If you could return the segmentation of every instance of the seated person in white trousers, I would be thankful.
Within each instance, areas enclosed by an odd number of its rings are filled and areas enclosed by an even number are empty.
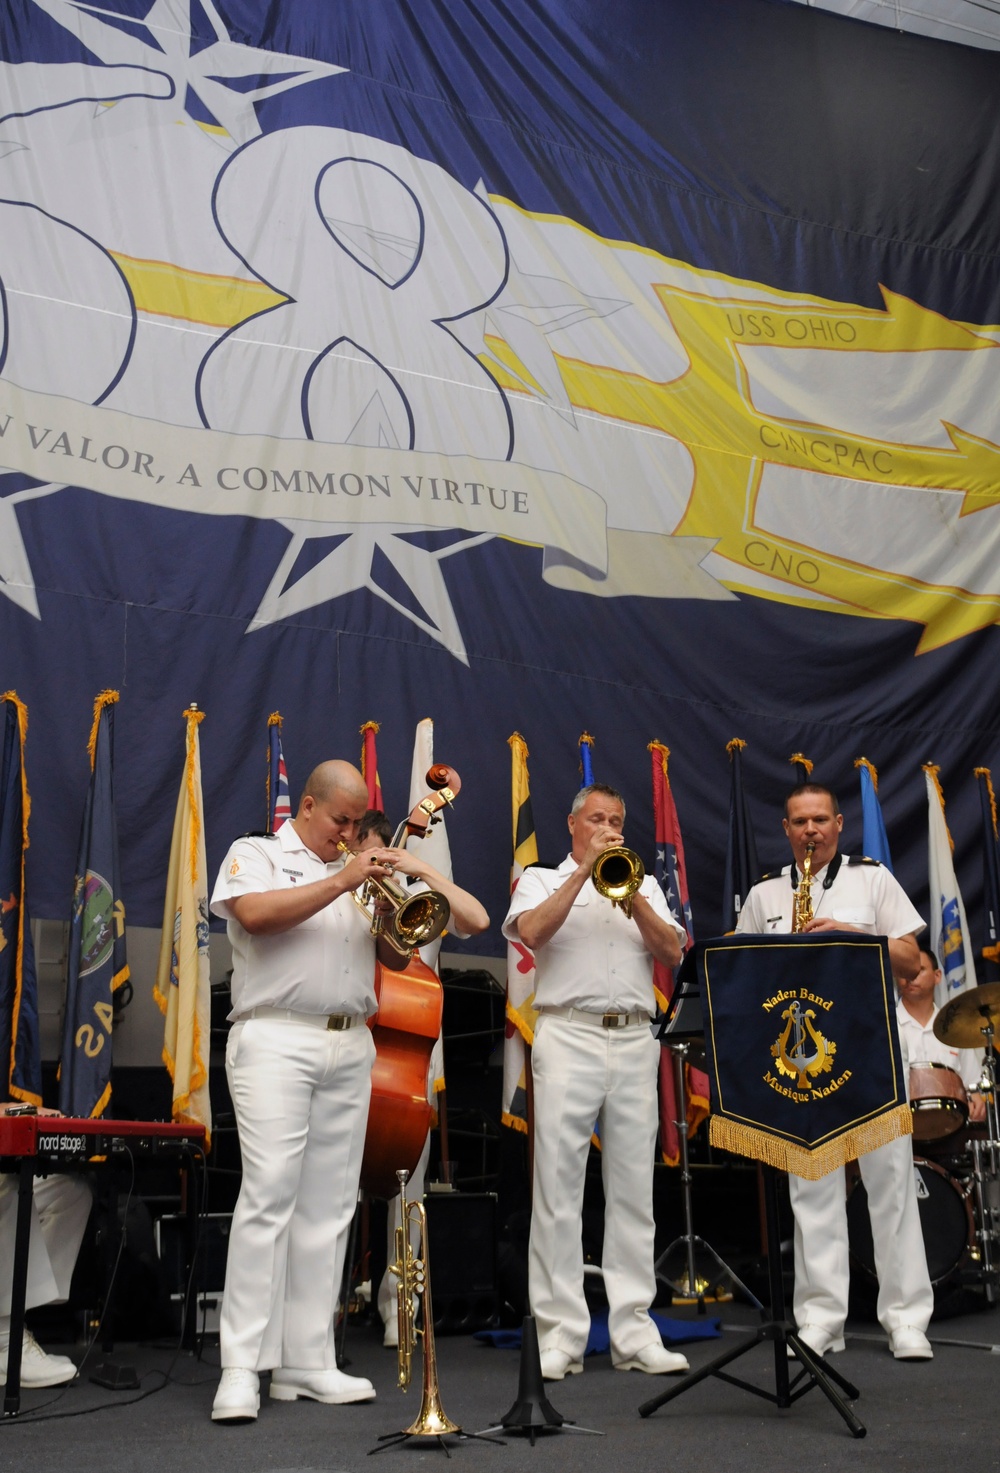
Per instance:
[[[402,888],[413,894],[429,888],[448,899],[451,912],[448,932],[462,939],[481,933],[489,927],[489,915],[475,897],[448,879],[422,857],[420,837],[413,840],[414,850],[388,848],[394,835],[393,826],[383,812],[373,809],[363,814],[355,847],[356,853],[381,846],[391,858],[397,873],[416,880],[416,884],[403,884]],[[398,1344],[397,1279],[388,1266],[394,1261],[396,1249],[395,1234],[400,1222],[400,1198],[397,1194],[388,1204],[387,1223],[387,1265],[377,1292],[377,1307],[384,1326],[383,1345],[395,1349]],[[424,1195],[425,1176],[430,1147],[429,1130],[423,1148],[407,1183],[408,1201],[420,1201]],[[441,944],[440,938],[419,949],[420,958],[434,970]],[[431,1059],[427,1083],[428,1099],[433,1102],[435,1056],[440,1048],[440,1038]],[[411,1239],[414,1252],[418,1249],[416,1226],[411,1221]]]
[[[887,936],[893,976],[904,979],[916,975],[920,964],[916,936],[925,925],[890,872],[875,861],[845,859],[837,852],[843,821],[834,793],[822,784],[810,783],[792,789],[786,800],[783,824],[795,861],[777,875],[765,877],[750,890],[735,929],[741,933],[790,933],[793,897],[808,844],[813,843],[812,872],[813,917],[805,932],[857,932]],[[910,1138],[904,1136],[860,1157],[859,1168],[867,1191],[879,1285],[878,1315],[896,1359],[930,1359],[933,1352],[925,1334],[933,1308],[933,1294],[929,1278],[918,1209]],[[849,1286],[848,1239],[844,1171],[843,1167],[813,1182],[789,1174],[789,1187],[794,1219],[795,1282],[793,1304],[799,1335],[816,1354],[843,1350]]]
[[[226,1070],[240,1138],[244,1174],[231,1230],[220,1330],[222,1377],[211,1416],[221,1422],[253,1420],[259,1411],[259,1371],[271,1368],[270,1397],[288,1402],[303,1396],[329,1404],[373,1399],[372,1383],[337,1369],[332,1328],[349,1227],[355,1209],[366,1128],[375,1047],[365,1020],[375,1011],[374,958],[396,971],[405,961],[382,937],[377,942],[351,894],[370,877],[386,877],[393,865],[384,848],[346,856],[339,846],[353,844],[368,801],[363,777],[350,763],[324,762],[308,778],[296,816],[272,836],[243,838],[230,847],[212,894],[212,912],[227,918],[234,963]]]
[[[534,1176],[529,1251],[529,1298],[537,1326],[543,1378],[554,1381],[581,1370],[591,1322],[585,1299],[582,1248],[582,1205],[587,1161],[594,1124],[599,1120],[606,1207],[602,1274],[608,1300],[611,1355],[616,1369],[661,1373],[688,1370],[686,1358],[666,1350],[648,1309],[655,1295],[652,1172],[658,1119],[657,1072],[660,1046],[652,1034],[654,957],[670,968],[679,961],[683,934],[654,879],[646,877],[634,899],[631,919],[595,890],[590,876],[596,859],[607,849],[621,844],[626,807],[619,792],[595,783],[579,791],[568,819],[572,852],[556,870],[532,865],[518,881],[502,931],[507,939],[528,945],[535,953],[537,1023],[531,1055],[534,1104]]]
[[[26,1291],[26,1309],[68,1300],[72,1276],[92,1205],[91,1189],[85,1177],[54,1175],[34,1180]],[[10,1315],[19,1179],[14,1175],[0,1176],[0,1379],[6,1379],[10,1331]],[[24,1329],[20,1383],[25,1387],[51,1387],[71,1381],[76,1376],[76,1366],[69,1357],[47,1354],[38,1343],[29,1329]],[[40,1109],[39,1114],[57,1116],[59,1111]],[[0,1105],[0,1114],[6,1113],[9,1105]]]

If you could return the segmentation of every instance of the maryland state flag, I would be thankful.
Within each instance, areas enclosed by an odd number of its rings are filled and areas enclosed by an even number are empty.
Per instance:
[[[712,1144],[814,1181],[854,1158],[913,1131],[896,1025],[896,1005],[886,938],[816,932],[808,935],[727,936],[698,944],[695,949],[704,1013],[712,1108],[710,1139]]]
[[[5,707],[2,764],[0,771],[0,1068],[3,1072],[0,1099],[41,1104],[41,1071],[35,962],[25,896],[25,853],[27,849],[30,806],[24,762],[24,746],[27,728],[27,708],[12,690],[0,697]]]
[[[652,778],[656,851],[655,876],[672,912],[687,930],[686,951],[693,945],[693,922],[687,882],[683,841],[668,774],[669,749],[657,740],[647,744],[652,756]],[[661,1050],[659,1066],[660,1133],[662,1158],[667,1165],[676,1166],[680,1159],[677,1093],[672,1052],[665,1045]],[[708,1078],[701,1070],[685,1064],[687,1103],[686,1114],[689,1138],[709,1113]],[[658,1006],[665,1011],[673,992],[674,978],[669,968],[657,960],[654,964],[654,985]]]
[[[368,793],[368,808],[384,812],[384,803],[379,779],[375,738],[380,726],[375,720],[363,723],[359,733],[362,737],[361,762],[361,771],[366,782]]]
[[[113,789],[113,707],[119,698],[117,691],[104,690],[95,699],[93,724],[88,746],[92,774],[83,819],[76,870],[70,930],[67,991],[60,1075],[59,1107],[64,1116],[99,1117],[110,1103],[113,1008],[113,993],[128,980],[124,905],[122,900]]]
[[[180,787],[170,850],[161,945],[153,996],[165,1017],[163,1060],[173,1083],[172,1117],[177,1123],[201,1123],[210,1137],[211,1117],[208,1082],[208,1056],[210,1021],[210,980],[208,887],[198,726],[205,714],[191,707],[183,713],[187,724],[185,768]]]
[[[528,1059],[526,1047],[532,1045],[537,1014],[533,1005],[535,961],[531,950],[518,941],[508,944],[506,1022],[502,1103],[502,1120],[505,1125],[525,1133],[528,1129],[527,1077]],[[531,807],[527,761],[528,749],[522,736],[515,731],[508,740],[512,755],[512,802],[513,858],[511,873],[511,890],[512,894],[524,869],[538,860],[537,841]]]

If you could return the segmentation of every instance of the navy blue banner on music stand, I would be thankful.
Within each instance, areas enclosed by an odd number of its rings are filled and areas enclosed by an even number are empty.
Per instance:
[[[809,1179],[818,1179],[848,1161],[913,1130],[895,1020],[895,1000],[886,938],[866,935],[820,933],[813,935],[726,936],[696,946],[704,1016],[712,1110],[711,1143]]]

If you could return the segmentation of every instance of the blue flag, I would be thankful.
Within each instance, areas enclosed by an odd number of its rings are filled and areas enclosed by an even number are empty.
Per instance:
[[[591,786],[594,782],[591,752],[593,739],[588,732],[584,732],[579,739],[581,787]]]
[[[69,945],[67,991],[60,1077],[59,1108],[67,1116],[98,1117],[104,1113],[111,1096],[111,1041],[115,991],[128,980],[124,907],[122,903],[113,786],[113,704],[119,699],[116,692],[104,691],[95,699],[94,720],[89,747],[92,773],[83,819],[75,877]]]
[[[856,760],[855,765],[859,771],[861,794],[863,829],[862,846],[864,855],[878,861],[892,872],[893,869],[886,830],[877,793],[877,773],[874,767],[865,757]]]
[[[975,771],[980,793],[983,829],[983,891],[984,935],[981,953],[985,961],[985,980],[989,982],[1000,980],[1000,843],[998,833],[996,802],[989,768],[979,767]]]
[[[723,903],[723,924],[726,931],[734,930],[741,909],[749,890],[761,875],[754,835],[742,779],[741,753],[746,744],[742,739],[734,738],[726,745],[731,759],[731,790]]]
[[[12,690],[0,697],[5,704],[2,767],[0,771],[0,1059],[4,1074],[0,1098],[41,1104],[41,1072],[36,977],[33,947],[26,905],[24,877],[29,802],[24,764],[24,740],[27,727],[27,709]]]

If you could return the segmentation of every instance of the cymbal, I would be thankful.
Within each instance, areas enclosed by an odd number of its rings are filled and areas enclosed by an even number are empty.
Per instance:
[[[1000,1038],[1000,983],[988,983],[967,990],[943,1005],[934,1021],[933,1032],[938,1039],[954,1048],[975,1048],[984,1046],[983,1028],[989,1020]]]

